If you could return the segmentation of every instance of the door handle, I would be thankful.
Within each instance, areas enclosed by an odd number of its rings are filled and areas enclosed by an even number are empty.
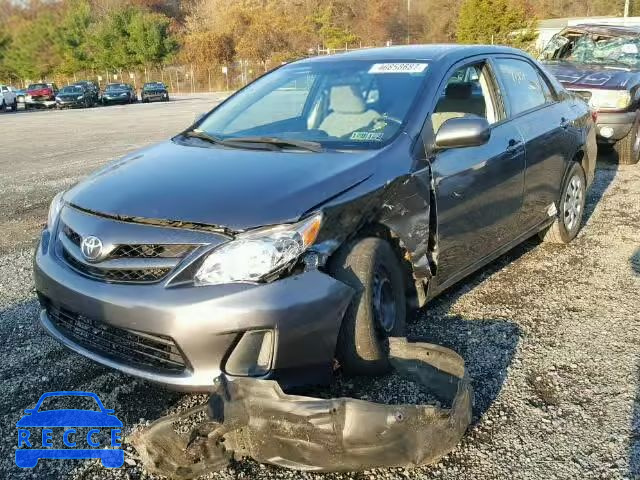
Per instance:
[[[509,152],[516,150],[517,148],[520,144],[516,139],[510,139],[506,150]]]

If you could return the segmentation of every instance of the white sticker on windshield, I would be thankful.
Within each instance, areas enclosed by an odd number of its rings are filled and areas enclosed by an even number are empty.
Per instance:
[[[639,53],[638,46],[635,44],[626,44],[622,45],[622,53],[627,54],[637,54]]]
[[[368,73],[373,74],[396,73],[422,73],[428,67],[428,63],[379,63],[371,66],[371,67]]]

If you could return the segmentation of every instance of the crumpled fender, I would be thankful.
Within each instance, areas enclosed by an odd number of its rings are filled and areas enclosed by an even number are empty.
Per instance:
[[[232,458],[250,457],[259,462],[304,471],[351,471],[382,467],[412,467],[435,462],[454,448],[471,422],[472,392],[463,359],[453,351],[434,344],[408,342],[405,338],[390,339],[390,362],[398,373],[424,385],[444,405],[387,405],[349,398],[323,399],[285,394],[275,381],[244,378],[230,380],[220,377],[207,405],[192,410],[184,414],[163,418],[133,435],[132,442],[148,470],[171,478],[186,479],[224,468]]]

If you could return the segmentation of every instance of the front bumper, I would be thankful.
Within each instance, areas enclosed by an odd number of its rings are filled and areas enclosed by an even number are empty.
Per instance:
[[[116,97],[108,98],[103,96],[102,99],[102,103],[106,105],[113,104],[126,104],[130,102],[131,101],[129,97]]]
[[[45,231],[36,252],[34,263],[35,286],[42,303],[41,323],[52,336],[71,349],[99,363],[137,377],[189,391],[213,389],[213,379],[226,372],[226,363],[236,348],[243,348],[242,336],[246,331],[263,330],[271,331],[272,347],[270,369],[262,378],[276,378],[287,385],[324,381],[330,377],[336,341],[342,318],[353,294],[350,287],[317,270],[306,272],[266,284],[234,284],[203,287],[181,286],[168,287],[161,282],[152,284],[124,284],[108,283],[82,276],[55,255],[49,232]],[[58,327],[46,308],[52,306],[122,330],[172,339],[184,358],[186,367],[178,372],[148,368],[95,349],[69,336],[65,330]]]
[[[145,94],[142,98],[142,100],[147,102],[160,101],[165,101],[169,98],[167,94]]]
[[[29,107],[42,107],[49,108],[56,105],[56,103],[55,99],[48,99],[48,100],[28,98],[28,96],[25,100],[25,105]]]
[[[636,110],[629,112],[598,112],[597,123],[596,121],[597,137],[599,143],[614,143],[624,138],[628,135],[636,121],[637,115]],[[603,134],[603,129],[606,134]]]
[[[85,100],[70,100],[68,101],[56,101],[56,104],[57,108],[81,108],[86,106]]]

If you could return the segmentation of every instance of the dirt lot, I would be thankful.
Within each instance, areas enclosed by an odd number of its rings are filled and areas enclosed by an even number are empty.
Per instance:
[[[452,347],[465,357],[475,389],[474,424],[458,448],[437,465],[412,470],[398,469],[339,475],[300,474],[242,460],[213,478],[343,478],[366,479],[399,478],[460,479],[640,479],[640,167],[618,167],[613,159],[602,157],[588,202],[586,224],[576,242],[565,248],[530,240],[430,304],[410,324],[410,334]],[[96,392],[108,408],[114,408],[128,431],[149,420],[203,402],[206,396],[177,394],[105,369],[59,346],[39,328],[31,275],[32,249],[52,196],[97,167],[130,150],[170,136],[214,104],[216,96],[203,96],[162,104],[102,108],[84,111],[19,113],[0,115],[3,148],[0,152],[0,370],[0,478],[149,479],[129,447],[125,468],[107,471],[94,461],[42,461],[34,470],[19,470],[13,462],[17,420],[45,391],[80,390]]]

